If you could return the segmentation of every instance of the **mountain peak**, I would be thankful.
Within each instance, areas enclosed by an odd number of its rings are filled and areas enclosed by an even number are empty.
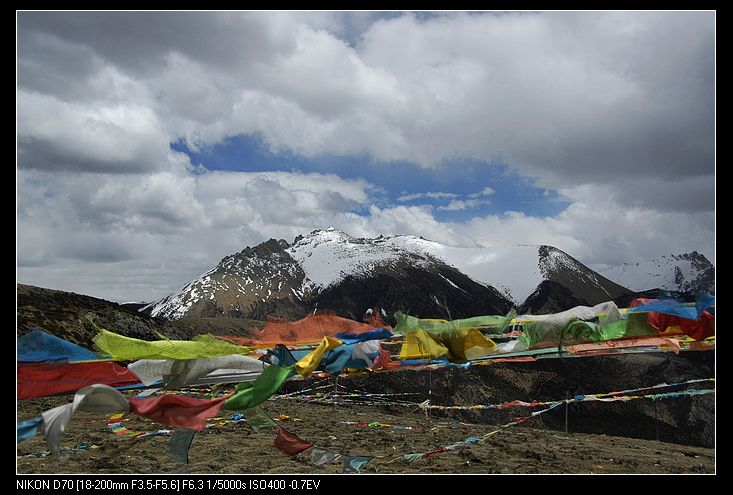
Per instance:
[[[348,234],[333,227],[330,227],[326,229],[317,229],[304,236],[299,234],[294,240],[293,245],[298,244],[305,244],[315,242],[334,242],[347,241],[354,238]]]
[[[258,254],[262,253],[262,254],[279,252],[286,249],[290,246],[287,241],[283,239],[279,239],[270,238],[270,239],[256,246],[249,248],[252,253]]]

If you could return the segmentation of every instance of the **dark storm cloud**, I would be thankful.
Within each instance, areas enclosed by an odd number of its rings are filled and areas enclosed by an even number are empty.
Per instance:
[[[93,47],[95,53],[111,63],[130,71],[148,73],[157,71],[171,52],[176,52],[206,63],[222,67],[241,66],[281,53],[285,54],[295,48],[290,24],[278,22],[276,13],[272,22],[262,23],[258,14],[239,13],[159,12],[21,12],[18,17],[18,30],[51,35],[67,42]]]

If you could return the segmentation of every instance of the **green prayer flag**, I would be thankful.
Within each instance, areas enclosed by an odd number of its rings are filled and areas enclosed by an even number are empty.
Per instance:
[[[244,382],[237,385],[237,393],[225,401],[223,408],[229,410],[246,410],[254,407],[260,404],[276,393],[280,388],[284,382],[294,371],[294,366],[282,367],[270,364],[254,382]]]
[[[247,409],[244,412],[247,423],[256,431],[260,431],[264,429],[272,428],[277,426],[270,416],[265,413],[259,406],[253,408]]]
[[[472,317],[470,318],[447,321],[440,320],[422,319],[399,312],[395,314],[397,321],[395,332],[403,334],[410,331],[423,330],[430,334],[439,334],[447,332],[455,332],[460,330],[477,329],[488,329],[500,332],[505,328],[510,325],[512,320],[516,317],[516,311],[512,309],[506,316],[493,315]]]
[[[217,338],[212,335],[200,335],[189,341],[173,340],[146,341],[120,335],[96,326],[99,331],[93,340],[96,347],[104,353],[110,355],[115,360],[159,359],[170,360],[184,360],[225,356],[235,354],[246,354],[250,352],[250,348],[234,344]]]

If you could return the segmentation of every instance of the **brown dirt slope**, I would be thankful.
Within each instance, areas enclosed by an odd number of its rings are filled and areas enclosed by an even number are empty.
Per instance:
[[[567,434],[543,428],[531,420],[491,436],[487,441],[456,452],[447,452],[427,460],[419,460],[411,464],[396,463],[386,466],[368,465],[363,472],[398,473],[712,473],[715,469],[714,449],[645,440],[571,432]],[[424,414],[407,411],[393,413],[371,406],[339,406],[297,403],[292,401],[272,400],[264,404],[264,409],[273,417],[283,414],[290,417],[280,423],[290,431],[322,448],[354,455],[384,456],[429,451],[494,429],[493,425],[438,417],[426,418]],[[83,444],[99,446],[90,450],[69,452],[65,461],[35,455],[46,449],[43,437],[37,436],[18,445],[17,473],[176,473],[185,465],[166,456],[169,437],[134,440],[113,434],[105,423],[106,415],[79,413],[72,420],[62,445],[68,447]],[[341,463],[315,467],[309,462],[308,451],[292,458],[273,447],[274,431],[255,432],[245,423],[230,423],[197,433],[189,453],[191,473],[336,473],[341,471]],[[18,419],[24,419],[65,401],[57,398],[22,402]],[[134,416],[122,424],[132,431],[155,431],[160,427]],[[380,427],[365,427],[341,422],[360,421],[413,427],[409,430]]]
[[[473,366],[467,369],[445,368],[430,372],[405,371],[358,376],[338,380],[351,388],[376,393],[394,393],[417,392],[424,401],[432,388],[432,404],[454,405],[495,404],[517,399],[527,401],[551,401],[582,394],[604,393],[715,376],[715,351],[700,352],[684,352],[678,356],[663,352],[596,357],[545,359],[527,363],[498,363],[488,366]],[[645,400],[611,403],[584,402],[572,404],[569,409],[571,431],[649,439],[659,439],[664,441],[712,448],[715,444],[715,395],[705,395],[658,401]],[[511,410],[485,410],[480,412],[450,412],[447,417],[461,420],[503,424],[516,414]],[[564,430],[564,412],[554,411],[533,420],[535,424],[543,427]],[[298,382],[286,382],[284,389],[289,390],[298,386]],[[710,382],[695,388],[715,388]]]

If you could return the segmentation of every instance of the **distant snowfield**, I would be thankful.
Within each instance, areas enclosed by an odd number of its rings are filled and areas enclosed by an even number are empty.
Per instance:
[[[419,255],[430,255],[454,267],[479,282],[493,286],[516,303],[521,303],[534,291],[543,279],[539,264],[538,246],[518,246],[463,248],[449,246],[412,236],[399,236],[371,239],[357,239],[336,230],[330,229],[310,234],[287,249],[288,253],[301,264],[308,278],[316,285],[323,288],[339,282],[349,275],[361,275],[377,265],[398,261],[401,253],[407,252]]]
[[[462,272],[477,281],[494,287],[518,304],[526,300],[543,280],[539,264],[539,246],[524,245],[497,247],[482,247],[468,248],[447,246],[439,243],[411,236],[396,236],[386,240],[390,244],[403,249],[430,254],[457,268]]]
[[[693,266],[692,262],[670,255],[655,260],[644,262],[623,264],[600,273],[605,277],[632,290],[637,291],[659,288],[666,290],[680,290],[677,281],[677,273],[681,274],[683,280],[688,281],[694,280],[699,274],[698,270]],[[675,269],[679,267],[679,272]]]

